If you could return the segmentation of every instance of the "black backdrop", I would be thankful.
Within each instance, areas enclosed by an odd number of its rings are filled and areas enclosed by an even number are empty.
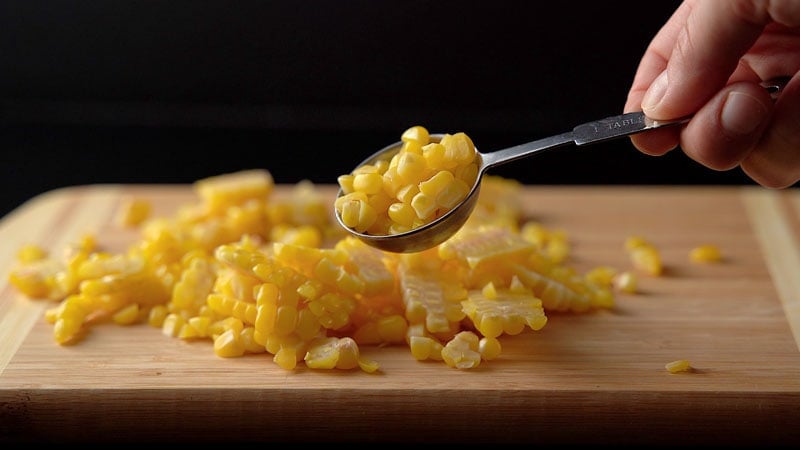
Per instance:
[[[649,41],[677,5],[678,1],[630,2],[448,1],[135,1],[91,2],[3,0],[0,11],[0,216],[36,195],[58,187],[94,183],[186,183],[209,175],[256,167],[268,168],[278,182],[291,183],[304,179],[327,184],[383,145],[396,141],[405,127],[420,124],[435,132],[467,131],[482,151],[491,151],[568,130],[579,123],[620,113],[638,61]],[[751,183],[739,170],[714,173],[676,152],[659,159],[642,155],[625,139],[583,148],[567,147],[503,166],[494,172],[533,184],[724,184]]]

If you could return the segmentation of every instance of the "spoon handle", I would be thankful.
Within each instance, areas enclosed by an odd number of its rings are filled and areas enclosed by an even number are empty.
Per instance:
[[[642,112],[632,112],[578,125],[572,131],[574,142],[578,146],[595,143],[626,136],[666,126],[681,124],[689,121],[690,117],[668,121],[657,121],[649,118]]]

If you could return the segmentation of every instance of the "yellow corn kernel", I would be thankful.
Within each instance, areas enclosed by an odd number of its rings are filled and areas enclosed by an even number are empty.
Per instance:
[[[373,373],[379,370],[380,366],[378,362],[373,360],[367,360],[363,358],[359,358],[358,363],[359,368],[363,371],[367,373]]]
[[[428,167],[434,170],[440,170],[444,168],[445,158],[445,147],[439,143],[431,143],[422,147],[422,154]]]
[[[389,166],[389,161],[385,159],[382,159],[375,162],[374,165],[377,172],[377,173],[381,174],[385,173]]]
[[[653,276],[658,276],[662,274],[663,269],[660,254],[656,248],[650,245],[641,245],[630,250],[630,257],[634,267],[643,272]]]
[[[174,313],[172,313],[167,315],[164,319],[162,326],[162,333],[168,336],[177,337],[181,329],[185,323],[185,319],[179,315]]]
[[[614,277],[613,283],[615,288],[619,291],[632,294],[637,292],[638,281],[636,275],[632,272],[626,271],[621,273]]]
[[[671,362],[670,362],[665,365],[666,370],[671,373],[690,372],[692,369],[690,362],[687,360],[676,360]]]
[[[69,317],[65,317],[63,318],[58,318],[54,325],[53,331],[54,339],[58,344],[63,345],[71,343],[75,339],[82,328],[83,320],[74,319]]]
[[[283,347],[274,353],[273,361],[280,367],[286,370],[292,370],[296,368],[297,364],[297,350],[292,347]]]
[[[630,236],[625,240],[624,247],[627,252],[639,247],[651,245],[646,239],[640,236]]]
[[[24,264],[30,263],[35,261],[39,261],[47,258],[48,254],[46,250],[37,245],[31,244],[26,244],[21,247],[18,251],[16,255],[18,261]]]
[[[321,326],[320,321],[314,313],[308,308],[304,308],[300,310],[299,309],[297,321],[294,332],[303,340],[309,341],[319,333]]]
[[[188,323],[197,333],[199,337],[204,337],[208,335],[209,327],[211,323],[211,319],[208,317],[200,316],[191,317],[188,321]]]
[[[471,188],[476,182],[478,177],[478,166],[475,162],[461,166],[459,166],[454,174],[456,178],[462,181]]]
[[[352,369],[359,366],[359,360],[360,354],[357,343],[351,338],[347,337],[341,338],[329,337],[312,344],[309,348],[304,358],[307,367],[314,369]]]
[[[345,337],[339,339],[337,344],[339,355],[335,368],[347,370],[355,368],[359,366],[360,351],[356,342],[351,337]]]
[[[470,331],[464,331],[459,333],[445,345],[441,352],[442,357],[444,361],[448,366],[459,369],[469,369],[478,367],[481,361],[481,355],[479,352],[479,337]]]
[[[452,173],[446,170],[442,170],[437,173],[425,181],[419,182],[419,191],[432,198],[436,198],[440,192],[454,180],[454,177]]]
[[[463,132],[452,134],[453,135],[448,134],[443,137],[440,142],[445,148],[445,160],[450,161],[455,165],[463,165],[471,163],[475,157],[475,148],[471,139]]]
[[[401,343],[405,341],[408,324],[405,318],[399,315],[391,315],[378,320],[377,324],[377,331],[381,342],[388,343]]]
[[[419,219],[425,220],[433,216],[436,211],[437,206],[434,198],[420,192],[413,197],[411,205]]]
[[[441,189],[436,196],[436,204],[444,209],[449,210],[453,208],[458,204],[465,199],[471,188],[472,187],[462,180],[458,179],[454,179]]]
[[[420,192],[417,184],[409,184],[402,187],[397,191],[396,197],[399,202],[411,205],[410,204],[414,197]]]
[[[353,182],[353,189],[358,192],[363,192],[367,194],[375,194],[382,191],[383,187],[383,180],[381,175],[377,173],[363,173],[355,175]]]
[[[207,302],[209,307],[216,312],[222,315],[235,317],[243,322],[250,324],[255,324],[257,316],[257,308],[256,304],[240,300],[223,295],[217,294],[210,294],[207,298]]]
[[[404,152],[400,154],[397,169],[397,173],[406,184],[419,183],[424,177],[426,173],[426,164],[423,157],[414,153]]]
[[[482,337],[479,342],[479,352],[483,360],[492,360],[497,358],[501,353],[502,348],[499,340],[495,338],[489,337]]]
[[[139,225],[149,218],[152,208],[152,204],[148,200],[142,199],[130,199],[121,205],[121,207],[115,218],[117,225],[124,227],[134,227]]]
[[[430,135],[428,131],[425,127],[419,126],[412,126],[403,132],[401,136],[401,142],[414,142],[422,146],[428,144],[430,139]]]
[[[218,175],[199,180],[194,183],[195,190],[203,200],[207,208],[213,213],[221,213],[231,205],[243,204],[250,199],[266,199],[273,190],[274,182],[270,173],[262,169],[253,169],[233,173]]]
[[[150,311],[148,317],[148,322],[151,326],[159,328],[163,326],[165,319],[169,313],[167,307],[163,305],[155,305]]]
[[[139,317],[139,305],[134,303],[123,308],[112,315],[112,320],[116,323],[122,325],[128,325],[133,323],[137,321]]]
[[[289,305],[285,305],[277,308],[276,315],[274,331],[272,332],[280,336],[288,335],[294,331],[298,320],[298,312],[296,307]]]
[[[721,261],[722,257],[719,247],[711,244],[706,244],[693,248],[690,252],[689,257],[692,262],[699,263],[713,263]]]
[[[265,304],[277,304],[278,298],[280,294],[280,290],[275,284],[271,283],[264,283],[259,285],[256,291],[256,302],[257,308]]]
[[[336,198],[334,202],[334,206],[335,210],[341,214],[345,203],[362,201],[367,202],[368,198],[367,194],[360,192],[353,192],[341,196]]]
[[[494,284],[495,283],[489,282],[482,289],[482,294],[485,298],[490,299],[497,299],[497,291]]]
[[[343,204],[341,212],[342,222],[349,228],[351,228],[359,232],[364,232],[377,221],[377,213],[374,208],[365,201],[358,200],[360,201],[348,201]]]
[[[383,188],[385,193],[390,196],[396,196],[399,190],[403,187],[409,184],[404,181],[397,171],[397,162],[393,167],[392,165],[382,174],[383,182]],[[392,162],[399,161],[399,155],[396,155],[396,157],[392,159]]]
[[[599,266],[592,269],[585,274],[586,280],[599,286],[607,287],[611,287],[615,277],[618,273],[617,269],[609,266]]]
[[[385,215],[390,205],[394,203],[394,199],[381,190],[374,194],[369,195],[368,200],[368,204],[373,207],[377,214],[381,215]]]
[[[397,224],[410,228],[415,218],[417,218],[416,212],[410,204],[397,202],[390,205],[388,209],[388,214],[391,220]]]
[[[551,234],[550,238],[546,247],[546,254],[552,261],[558,264],[564,262],[569,255],[570,249],[569,243],[563,234]]]
[[[417,360],[421,361],[430,359],[440,361],[442,360],[442,354],[443,346],[441,343],[430,337],[422,336],[411,336],[409,339],[409,346],[413,357]]]
[[[285,233],[279,238],[272,240],[279,242],[302,246],[312,247],[316,248],[322,245],[323,238],[321,230],[314,226],[307,225],[303,226],[288,228]]]
[[[239,338],[244,348],[246,353],[262,353],[266,351],[266,348],[255,340],[255,331],[254,327],[249,326],[244,328],[239,334]]]
[[[418,155],[422,155],[422,146],[417,142],[403,142],[400,152],[403,153],[413,153]]]
[[[9,276],[9,281],[14,287],[25,295],[30,298],[46,298],[51,297],[53,293],[51,280],[54,280],[55,275],[60,269],[56,260],[45,259],[22,265],[12,270]]]
[[[331,329],[335,330],[340,329],[348,325],[350,321],[350,316],[355,308],[355,300],[349,297],[341,295],[337,293],[330,292],[321,296],[317,299],[308,303],[308,308],[317,318],[320,325],[327,329]]]
[[[198,338],[202,337],[197,329],[194,328],[191,324],[187,322],[188,323],[184,323],[176,337],[185,340]]]
[[[355,191],[354,186],[354,180],[355,176],[351,174],[341,175],[341,176],[337,177],[337,181],[341,189],[344,194],[349,194]]]
[[[240,336],[241,330],[229,329],[214,339],[214,353],[218,356],[226,358],[233,357],[238,357],[244,355],[245,351],[245,346]]]
[[[245,327],[242,321],[234,317],[227,317],[227,318],[211,323],[208,328],[208,333],[214,338],[222,334],[226,331],[233,330],[237,335]]]

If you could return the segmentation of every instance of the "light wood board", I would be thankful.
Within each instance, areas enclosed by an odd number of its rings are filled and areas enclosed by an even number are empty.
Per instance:
[[[641,277],[639,295],[618,295],[615,309],[585,314],[551,314],[543,330],[502,337],[503,356],[469,372],[452,369],[439,362],[416,362],[406,347],[363,348],[364,355],[381,362],[381,372],[282,370],[265,354],[229,359],[215,357],[210,341],[188,342],[166,336],[148,325],[98,325],[77,345],[62,347],[53,342],[52,328],[41,316],[50,303],[25,299],[6,281],[19,245],[36,242],[55,252],[86,231],[95,231],[102,246],[122,251],[137,235],[119,230],[111,219],[122,201],[134,195],[152,200],[157,215],[171,216],[179,205],[197,201],[188,185],[96,185],[62,189],[37,197],[0,220],[0,441],[35,440],[169,441],[390,442],[715,443],[800,443],[800,204],[800,194],[795,190],[774,191],[753,187],[527,186],[522,195],[527,217],[567,232],[573,247],[569,264],[582,271],[601,264],[630,269],[623,242],[630,235],[642,235],[660,248],[666,269],[663,277]],[[726,256],[722,264],[693,265],[687,256],[692,247],[706,243],[718,244]],[[663,365],[677,359],[690,359],[694,371],[671,375]],[[334,186],[317,186],[333,200]],[[291,187],[277,186],[278,195]]]

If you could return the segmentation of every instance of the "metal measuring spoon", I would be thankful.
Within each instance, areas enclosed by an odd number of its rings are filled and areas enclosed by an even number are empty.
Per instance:
[[[627,136],[659,128],[688,122],[690,117],[669,121],[658,121],[648,118],[641,112],[632,112],[578,125],[572,131],[489,153],[482,153],[476,149],[476,161],[478,165],[478,177],[464,200],[438,219],[419,227],[403,233],[386,235],[375,235],[362,233],[344,225],[340,213],[336,212],[337,220],[345,230],[373,247],[386,251],[398,253],[411,253],[425,250],[442,243],[459,230],[467,220],[474,209],[478,199],[482,178],[489,169],[536,153],[570,144],[582,146]],[[368,164],[373,164],[380,160],[389,160],[401,149],[403,142],[399,141],[380,150],[360,163],[358,167]],[[775,99],[790,78],[786,77],[761,83]],[[442,138],[443,134],[431,134],[431,142],[437,142]],[[337,197],[345,195],[340,188]]]

